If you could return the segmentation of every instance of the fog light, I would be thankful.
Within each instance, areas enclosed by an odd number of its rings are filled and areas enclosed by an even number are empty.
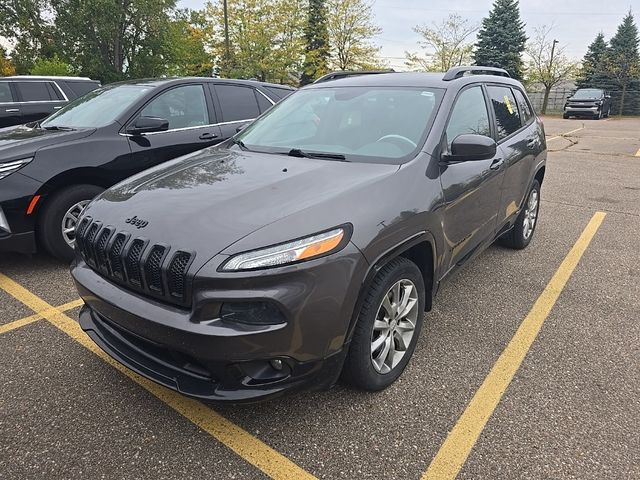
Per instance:
[[[278,308],[273,304],[266,302],[236,302],[232,303],[226,303],[222,305],[220,312],[220,316],[223,320],[241,323],[257,325],[272,325],[285,323],[285,318]]]
[[[283,364],[281,360],[279,359],[275,359],[270,361],[271,365],[274,369],[279,371],[282,370],[283,366]]]

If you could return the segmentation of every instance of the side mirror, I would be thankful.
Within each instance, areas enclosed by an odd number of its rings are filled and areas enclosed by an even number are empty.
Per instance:
[[[611,95],[607,94],[603,97],[606,99],[610,99],[611,97]]]
[[[451,144],[451,153],[443,155],[445,160],[451,162],[459,162],[470,161],[487,160],[495,157],[497,149],[496,142],[491,138],[483,135],[471,134],[463,134],[456,137]]]
[[[126,132],[132,135],[140,135],[146,133],[160,132],[168,130],[169,126],[169,121],[163,118],[157,117],[153,117],[141,116],[136,119],[132,125],[130,125]]]

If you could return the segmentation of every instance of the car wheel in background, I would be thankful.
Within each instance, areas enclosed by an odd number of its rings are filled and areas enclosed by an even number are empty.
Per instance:
[[[569,115],[565,113],[563,115],[563,119],[569,119]]]
[[[515,249],[523,249],[527,247],[532,238],[537,225],[540,202],[540,183],[535,179],[529,192],[522,209],[516,220],[512,229],[500,238],[500,243],[505,246]]]
[[[74,185],[54,193],[48,200],[45,206],[39,215],[38,230],[37,229],[38,238],[43,247],[53,256],[62,261],[69,262],[74,258],[75,229],[77,225],[79,215],[87,204],[105,189],[94,185]]]
[[[423,324],[425,297],[425,287],[421,271],[414,263],[407,259],[398,256],[379,271],[365,295],[343,370],[343,379],[348,383],[358,388],[371,391],[381,390],[392,384],[402,373],[413,353]]]

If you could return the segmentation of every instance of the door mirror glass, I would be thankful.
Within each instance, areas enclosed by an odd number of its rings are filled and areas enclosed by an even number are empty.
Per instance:
[[[127,129],[127,133],[134,135],[164,131],[168,130],[169,126],[169,122],[166,118],[142,116],[137,118],[131,126]]]
[[[445,156],[445,160],[451,162],[457,162],[483,160],[487,160],[495,157],[497,149],[496,142],[491,138],[483,135],[471,134],[463,134],[458,136],[452,141],[450,153]]]

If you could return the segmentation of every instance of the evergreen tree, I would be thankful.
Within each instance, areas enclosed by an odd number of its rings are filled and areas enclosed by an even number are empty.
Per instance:
[[[308,15],[308,21],[305,31],[305,39],[306,43],[305,58],[301,80],[301,85],[305,85],[328,72],[328,62],[330,54],[326,16],[324,2],[323,0],[309,0]]]
[[[606,88],[608,80],[605,70],[605,63],[608,47],[603,33],[601,31],[589,46],[587,52],[584,57],[577,81],[578,88]]]
[[[474,57],[475,65],[499,67],[508,71],[511,76],[518,79],[522,79],[523,67],[522,53],[524,52],[527,38],[525,33],[524,24],[520,18],[519,5],[518,0],[496,0],[488,17],[484,18],[478,36]]]
[[[616,33],[610,41],[610,47],[607,53],[605,62],[606,68],[609,73],[614,84],[620,92],[618,106],[618,111],[620,115],[637,113],[638,106],[635,101],[633,104],[625,105],[627,91],[639,84],[640,74],[640,59],[639,50],[640,40],[638,34],[638,29],[634,22],[635,21],[630,11],[624,18],[622,23],[618,28]]]

